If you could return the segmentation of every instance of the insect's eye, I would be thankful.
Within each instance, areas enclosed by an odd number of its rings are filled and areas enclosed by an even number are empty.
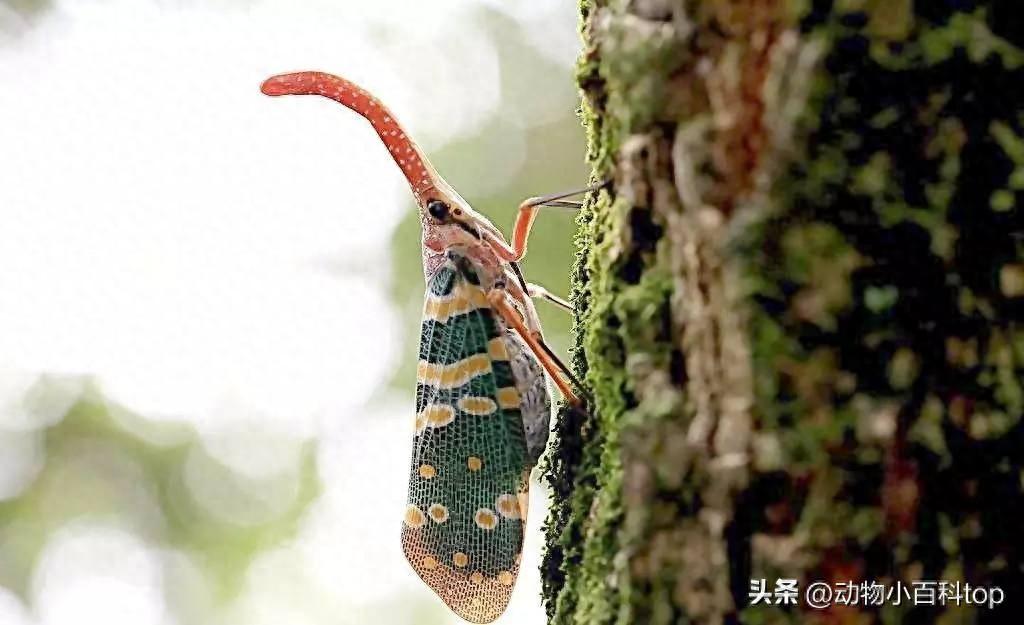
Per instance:
[[[428,212],[431,216],[439,221],[443,221],[448,217],[449,209],[447,204],[439,200],[432,200],[428,203],[427,208]]]

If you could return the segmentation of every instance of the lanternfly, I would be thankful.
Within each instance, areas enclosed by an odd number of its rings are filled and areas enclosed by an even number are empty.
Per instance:
[[[415,571],[456,614],[475,623],[490,623],[506,609],[520,566],[528,499],[529,475],[547,441],[551,399],[546,373],[570,404],[580,404],[570,385],[580,386],[545,343],[531,298],[542,297],[568,309],[569,304],[525,280],[517,263],[525,255],[528,236],[539,207],[574,205],[564,199],[581,191],[529,199],[520,205],[510,244],[489,220],[477,212],[440,177],[385,106],[365,90],[342,78],[319,72],[302,72],[271,77],[261,86],[265,95],[320,95],[339,102],[368,120],[408,180],[420,211],[426,291],[417,370],[415,430],[409,476],[409,491],[401,535],[404,553]]]

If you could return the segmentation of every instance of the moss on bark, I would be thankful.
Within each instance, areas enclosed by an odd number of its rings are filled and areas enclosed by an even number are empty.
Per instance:
[[[546,469],[554,496],[544,571],[546,605],[552,623],[867,623],[1002,622],[1024,591],[1020,531],[1024,523],[1024,392],[1020,381],[1024,364],[1024,52],[1024,25],[1014,2],[969,0],[585,0],[582,5],[583,56],[577,69],[594,176],[614,181],[581,214],[574,297],[580,310],[574,363],[593,393],[592,414],[561,413],[558,446]],[[1009,601],[996,610],[942,606],[843,606],[816,611],[800,605],[747,605],[750,578],[846,581],[944,580],[1003,586]]]

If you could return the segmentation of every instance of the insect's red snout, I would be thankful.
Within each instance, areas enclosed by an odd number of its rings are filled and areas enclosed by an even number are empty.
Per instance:
[[[273,76],[262,83],[261,91],[268,96],[297,95],[319,95],[336,101],[365,118],[373,127],[408,181],[417,199],[425,198],[437,184],[436,176],[426,159],[408,136],[389,110],[371,94],[357,85],[343,78],[322,72],[307,71]]]
[[[294,91],[285,81],[278,77],[272,77],[264,82],[261,86],[261,92],[266,95],[273,96],[287,95],[293,93]]]

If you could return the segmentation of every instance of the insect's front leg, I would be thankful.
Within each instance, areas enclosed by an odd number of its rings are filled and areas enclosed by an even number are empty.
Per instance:
[[[574,375],[543,340],[539,332],[534,331],[527,327],[515,306],[509,300],[510,294],[506,292],[504,285],[497,285],[488,292],[488,300],[492,307],[503,319],[508,327],[518,334],[546,371],[567,401],[574,406],[579,406],[583,403],[578,395],[571,387],[570,382],[578,388],[582,389],[582,385]]]
[[[511,245],[503,240],[487,234],[484,239],[498,257],[507,262],[516,262],[522,259],[526,252],[528,239],[538,210],[543,207],[557,207],[577,209],[583,205],[579,202],[567,201],[566,198],[594,191],[606,185],[608,181],[603,181],[585,188],[543,196],[528,198],[520,204],[513,228]]]

